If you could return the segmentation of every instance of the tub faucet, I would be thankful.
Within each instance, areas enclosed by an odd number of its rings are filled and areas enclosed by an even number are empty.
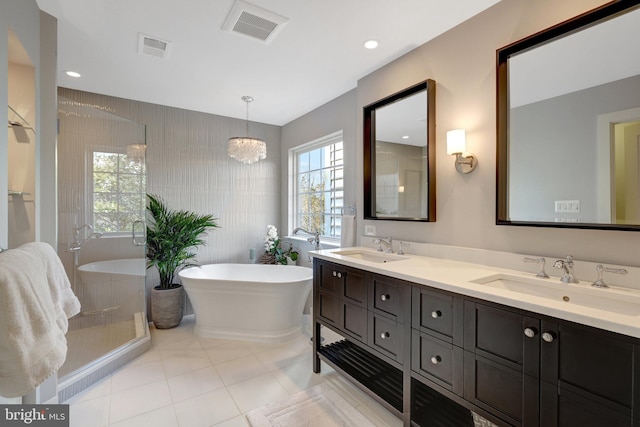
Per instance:
[[[90,224],[84,224],[81,226],[77,226],[73,228],[73,240],[69,247],[69,251],[74,252],[79,251],[84,244],[91,238],[97,238],[101,237],[104,233],[95,232],[93,228]],[[88,232],[83,231],[86,229]]]
[[[299,231],[301,231],[305,233],[314,236],[307,239],[308,243],[314,244],[315,242],[315,250],[319,250],[321,249],[320,240],[320,233],[319,231],[311,232],[300,227],[298,227],[293,230],[293,235],[297,235]]]
[[[579,280],[575,276],[573,268],[574,267],[573,258],[570,254],[563,260],[556,260],[553,266],[556,268],[563,269],[563,275],[561,278],[561,283],[579,283]]]
[[[377,250],[381,252],[383,251],[382,246],[383,245],[387,247],[386,253],[393,253],[393,242],[392,237],[389,237],[388,241],[384,239],[380,238],[375,238],[374,243],[378,245],[378,249]]]

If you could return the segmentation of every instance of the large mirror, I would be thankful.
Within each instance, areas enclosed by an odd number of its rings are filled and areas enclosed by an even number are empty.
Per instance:
[[[435,196],[435,81],[427,80],[418,84],[364,107],[364,219],[428,221],[436,221]]]
[[[640,230],[640,0],[618,0],[498,50],[497,125],[497,224],[630,230]]]

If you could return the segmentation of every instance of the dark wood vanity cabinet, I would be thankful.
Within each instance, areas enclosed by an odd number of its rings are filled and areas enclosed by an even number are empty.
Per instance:
[[[640,366],[640,348],[636,339],[573,323],[545,317],[498,305],[467,300],[465,306],[464,396],[466,400],[510,425],[519,426],[569,427],[640,426],[638,414],[640,407],[640,375],[637,371]]]
[[[315,262],[314,267],[314,274],[316,286],[314,286],[314,303],[318,318],[327,324],[336,328],[342,333],[365,343],[368,339],[367,330],[368,317],[367,312],[367,279],[368,273],[360,270],[342,266],[337,264],[322,262]]]
[[[404,426],[436,425],[451,426],[472,426],[469,409],[500,426],[527,427],[640,427],[640,339],[610,332],[365,271],[314,259],[314,335],[319,337],[321,324],[328,326],[348,339],[341,343],[324,346],[315,340],[314,372],[319,372],[321,357],[339,371],[362,385],[404,419]]]

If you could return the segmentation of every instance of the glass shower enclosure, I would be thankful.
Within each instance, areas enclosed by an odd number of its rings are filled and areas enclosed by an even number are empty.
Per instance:
[[[67,360],[58,372],[58,398],[62,402],[95,383],[148,349],[151,343],[146,315],[145,276],[144,217],[146,202],[146,166],[145,162],[146,134],[145,126],[114,114],[113,109],[96,103],[92,94],[73,92],[73,99],[60,95],[58,99],[59,126],[58,147],[58,253],[63,262],[73,290],[82,305],[81,313],[69,320]]]

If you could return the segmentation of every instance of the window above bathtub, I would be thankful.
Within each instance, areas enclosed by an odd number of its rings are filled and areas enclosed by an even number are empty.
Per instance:
[[[144,220],[146,203],[146,171],[144,159],[129,151],[125,148],[115,147],[94,147],[87,147],[87,198],[88,220],[96,232],[109,234],[126,233],[131,233],[134,221]]]

